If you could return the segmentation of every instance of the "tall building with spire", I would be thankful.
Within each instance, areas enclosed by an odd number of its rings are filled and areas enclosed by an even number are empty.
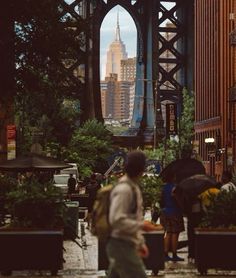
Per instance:
[[[121,79],[120,73],[121,69],[121,60],[124,60],[128,58],[125,45],[121,39],[119,21],[119,12],[117,15],[117,23],[115,35],[115,40],[110,44],[109,49],[107,53],[106,73],[106,77],[109,77],[111,73],[112,74],[117,74],[119,82]]]
[[[119,21],[119,14],[117,14],[117,23],[115,33],[115,40],[111,43],[107,52],[106,73],[105,81],[101,81],[101,93],[102,111],[104,119],[123,121],[123,120],[128,121],[131,119],[133,110],[134,90],[134,81],[136,73],[136,58],[128,58],[125,45],[121,39]]]

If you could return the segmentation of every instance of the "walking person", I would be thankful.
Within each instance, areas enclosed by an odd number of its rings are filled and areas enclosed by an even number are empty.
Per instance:
[[[70,198],[71,194],[75,193],[76,189],[76,180],[73,176],[73,174],[70,174],[70,175],[67,182],[68,189],[67,193],[69,198]]]
[[[222,185],[220,189],[220,190],[224,190],[228,192],[231,190],[236,190],[236,186],[235,185],[232,181],[232,176],[231,172],[227,171],[224,171],[222,174]]]
[[[145,267],[142,258],[148,256],[149,251],[145,243],[142,231],[152,231],[157,229],[151,222],[143,221],[142,198],[138,183],[143,173],[145,166],[145,156],[140,150],[128,153],[124,169],[125,174],[120,179],[118,183],[111,192],[110,199],[109,221],[112,229],[110,237],[108,240],[106,248],[109,261],[108,278],[146,278]]]
[[[91,215],[93,207],[96,197],[98,191],[101,187],[101,184],[98,183],[96,178],[96,174],[94,172],[90,177],[90,179],[86,185],[86,188],[85,193],[89,195],[88,198],[89,198],[88,207],[88,214],[86,220],[88,225],[87,226],[88,230],[90,228],[91,222]]]
[[[185,260],[177,255],[177,249],[179,236],[180,232],[184,231],[184,225],[182,211],[178,205],[175,199],[174,194],[175,185],[173,181],[174,177],[167,176],[165,180],[166,182],[163,187],[161,201],[161,211],[160,222],[163,227],[165,232],[164,239],[164,243],[165,261],[183,261]],[[172,257],[168,256],[170,251],[172,253]]]

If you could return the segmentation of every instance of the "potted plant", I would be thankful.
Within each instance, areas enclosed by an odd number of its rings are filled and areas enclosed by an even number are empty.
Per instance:
[[[151,210],[151,218],[152,222],[156,223],[160,215],[160,203],[162,191],[163,183],[162,179],[158,175],[152,174],[145,174],[142,178],[141,185],[141,189],[143,197],[143,202],[144,210],[146,211]],[[158,274],[159,270],[163,270],[165,266],[164,253],[164,230],[161,230],[150,233],[144,233],[145,240],[150,252],[149,257],[144,259],[145,264],[147,269],[151,269],[156,276]]]
[[[207,273],[208,268],[217,268],[229,270],[235,270],[236,266],[235,255],[234,257],[236,242],[236,190],[232,190],[228,192],[222,191],[215,196],[211,196],[211,201],[199,227],[195,229],[195,243],[196,249],[195,258],[198,271],[202,274]]]
[[[163,183],[162,179],[158,176],[154,174],[145,174],[142,178],[141,185],[141,189],[143,197],[143,203],[144,211],[152,210],[151,211],[151,213],[153,222],[157,221],[160,215],[160,202],[162,189]]]
[[[7,194],[6,199],[6,206],[12,217],[10,223],[0,229],[0,243],[1,247],[0,256],[0,269],[3,274],[10,274],[12,270],[34,269],[41,270],[51,270],[51,274],[56,274],[58,270],[62,268],[63,258],[63,215],[64,207],[60,191],[51,184],[40,184],[37,180],[31,179]]]
[[[6,175],[0,175],[0,226],[6,225],[5,224],[6,216],[8,213],[6,206],[6,197],[9,192],[17,188],[17,180],[14,178],[10,177]]]

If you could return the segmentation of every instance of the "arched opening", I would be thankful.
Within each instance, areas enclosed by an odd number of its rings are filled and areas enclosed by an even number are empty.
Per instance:
[[[105,124],[111,127],[111,128],[114,133],[118,133],[127,128],[130,124],[133,112],[135,89],[136,65],[137,39],[137,30],[134,21],[129,13],[121,6],[117,5],[106,15],[102,23],[100,31],[100,74],[101,98],[102,112]],[[114,125],[116,131],[114,131]]]

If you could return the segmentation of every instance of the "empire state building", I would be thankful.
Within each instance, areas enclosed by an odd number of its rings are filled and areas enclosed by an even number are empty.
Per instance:
[[[109,49],[107,52],[106,74],[106,77],[109,77],[111,73],[112,74],[116,73],[118,77],[118,81],[121,80],[120,75],[121,64],[121,60],[126,60],[128,57],[125,45],[121,39],[120,33],[119,18],[117,14],[117,24],[115,36],[115,40],[110,44]]]

